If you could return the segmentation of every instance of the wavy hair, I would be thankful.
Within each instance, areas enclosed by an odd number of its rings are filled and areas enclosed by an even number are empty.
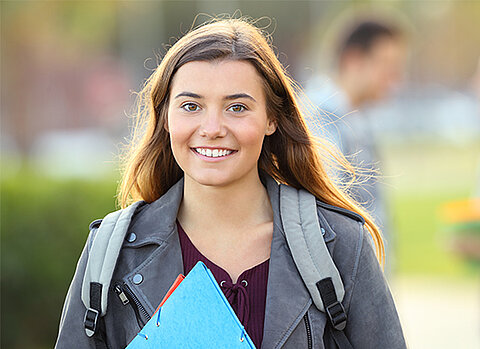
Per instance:
[[[380,232],[370,216],[343,190],[327,175],[323,154],[329,154],[345,168],[352,170],[345,158],[325,142],[316,140],[309,131],[299,104],[301,90],[288,74],[274,53],[269,36],[246,19],[227,18],[214,20],[188,32],[171,47],[138,94],[136,118],[131,142],[122,158],[122,178],[119,186],[118,195],[121,206],[125,207],[133,201],[141,200],[152,202],[159,198],[183,176],[183,172],[175,161],[170,144],[169,135],[166,128],[170,88],[173,76],[180,67],[191,61],[238,60],[250,62],[262,77],[266,97],[267,115],[278,127],[272,135],[265,137],[258,163],[258,168],[266,172],[279,182],[307,190],[323,202],[353,211],[365,218],[367,228],[375,243],[377,257],[382,265],[384,260],[384,246]]]

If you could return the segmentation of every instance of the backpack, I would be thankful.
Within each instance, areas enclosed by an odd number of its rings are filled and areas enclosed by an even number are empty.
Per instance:
[[[342,279],[328,250],[323,237],[325,233],[326,219],[317,209],[317,204],[329,210],[344,212],[343,210],[316,200],[315,196],[307,191],[280,184],[280,213],[286,239],[296,265],[316,307],[327,315],[330,326],[326,326],[330,332],[337,346],[342,349],[353,349],[343,330],[346,326],[347,316],[342,303],[345,293]],[[124,240],[132,218],[137,208],[144,201],[138,201],[126,208],[110,213],[102,220],[96,220],[91,225],[90,251],[83,280],[81,297],[86,309],[84,324],[86,335],[95,339],[96,348],[106,348],[105,340],[99,330],[98,320],[106,314],[108,301],[108,292],[118,256]],[[362,217],[349,212],[353,218],[364,221]]]

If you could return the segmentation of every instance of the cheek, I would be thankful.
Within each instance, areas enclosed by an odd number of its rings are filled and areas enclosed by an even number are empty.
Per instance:
[[[186,123],[183,123],[178,120],[174,119],[169,119],[168,124],[169,133],[171,146],[174,153],[174,155],[181,149],[187,145],[192,132]]]
[[[237,137],[241,142],[245,146],[258,147],[262,145],[265,134],[265,128],[260,125],[256,124],[248,123],[239,128],[239,132],[237,133]]]
[[[184,127],[180,127],[174,123],[170,123],[169,128],[170,146],[172,151],[173,157],[180,168],[185,172],[188,161],[188,153],[189,149],[188,145],[189,137]]]
[[[380,88],[382,84],[382,79],[383,81],[381,69],[377,67],[373,66],[369,66],[365,71],[364,80],[365,78],[365,88],[370,90],[374,90]]]

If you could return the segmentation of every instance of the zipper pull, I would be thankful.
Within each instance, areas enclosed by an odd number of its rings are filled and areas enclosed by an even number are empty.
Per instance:
[[[123,305],[127,305],[129,302],[128,298],[127,297],[120,286],[118,284],[115,288],[115,293],[117,294],[121,301]]]

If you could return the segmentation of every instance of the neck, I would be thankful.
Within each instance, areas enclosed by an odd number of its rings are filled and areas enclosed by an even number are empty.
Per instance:
[[[256,171],[255,174],[225,186],[208,186],[202,185],[185,175],[184,190],[184,196],[178,214],[178,218],[183,227],[187,229],[216,234],[223,232],[248,232],[248,228],[257,226],[273,220],[273,213],[266,189],[262,184]]]

